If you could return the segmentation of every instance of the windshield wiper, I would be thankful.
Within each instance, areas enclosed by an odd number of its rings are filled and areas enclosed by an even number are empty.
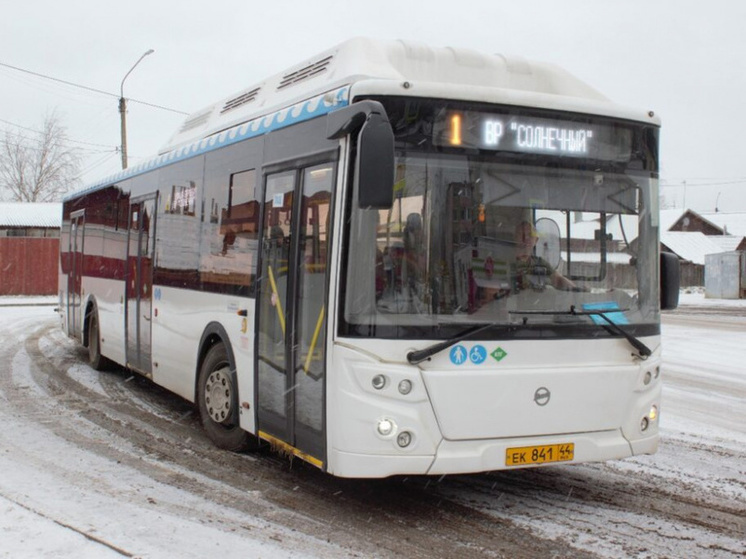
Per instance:
[[[421,350],[411,351],[406,356],[409,363],[414,365],[426,360],[437,353],[451,346],[495,325],[495,323],[490,323],[471,328],[452,338],[432,345]]]
[[[652,350],[640,340],[620,327],[617,323],[613,322],[605,313],[609,311],[593,310],[586,310],[578,311],[573,304],[568,311],[554,311],[550,310],[544,311],[543,310],[509,311],[509,314],[532,315],[561,315],[584,316],[599,316],[608,324],[597,324],[600,326],[622,336],[639,352],[640,356],[644,359],[652,354]],[[621,309],[615,308],[612,312],[625,312],[630,309]]]
[[[572,304],[568,311],[542,310],[508,311],[510,314],[529,315],[558,315],[589,316],[596,315],[601,317],[607,324],[598,324],[603,328],[610,330],[622,336],[639,352],[640,356],[644,359],[652,354],[652,350],[640,340],[624,330],[607,316],[604,311],[596,310],[579,311]],[[406,356],[409,363],[414,365],[422,362],[434,355],[495,325],[497,323],[489,323],[469,329],[454,337],[417,351],[410,351]],[[613,309],[613,312],[625,312],[630,309]]]

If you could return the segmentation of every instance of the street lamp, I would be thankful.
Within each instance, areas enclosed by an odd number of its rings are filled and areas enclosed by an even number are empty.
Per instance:
[[[119,108],[121,119],[121,143],[122,165],[122,169],[127,169],[127,150],[126,127],[126,100],[123,91],[124,82],[137,65],[142,61],[144,57],[153,53],[154,49],[149,49],[142,55],[126,74],[121,82],[120,91]]]

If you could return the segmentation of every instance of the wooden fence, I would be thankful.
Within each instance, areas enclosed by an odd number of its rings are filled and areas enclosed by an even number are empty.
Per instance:
[[[59,238],[11,237],[0,237],[0,295],[57,295],[58,276],[59,244]]]

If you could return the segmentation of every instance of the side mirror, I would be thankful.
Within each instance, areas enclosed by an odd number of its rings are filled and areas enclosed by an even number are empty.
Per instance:
[[[674,254],[669,252],[660,252],[660,304],[661,310],[672,310],[678,307],[680,281],[680,265],[678,257]]]
[[[394,135],[390,124],[385,115],[375,113],[370,115],[363,125],[358,138],[358,149],[356,173],[356,179],[358,183],[358,204],[361,209],[386,209],[391,208],[393,203],[394,169]]]
[[[362,209],[388,209],[393,205],[394,165],[394,135],[385,110],[379,102],[364,100],[331,113],[327,116],[327,137],[332,140],[354,132],[359,129],[357,158],[355,171],[356,189],[358,193],[358,206]]]

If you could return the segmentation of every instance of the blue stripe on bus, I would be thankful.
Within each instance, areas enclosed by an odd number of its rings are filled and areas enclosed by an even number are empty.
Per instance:
[[[349,85],[334,91],[325,93],[270,114],[263,116],[179,148],[101,180],[79,191],[70,194],[62,200],[65,201],[103,186],[110,185],[179,161],[193,157],[257,136],[330,113],[349,104]],[[330,94],[334,95],[331,101],[324,100]]]

